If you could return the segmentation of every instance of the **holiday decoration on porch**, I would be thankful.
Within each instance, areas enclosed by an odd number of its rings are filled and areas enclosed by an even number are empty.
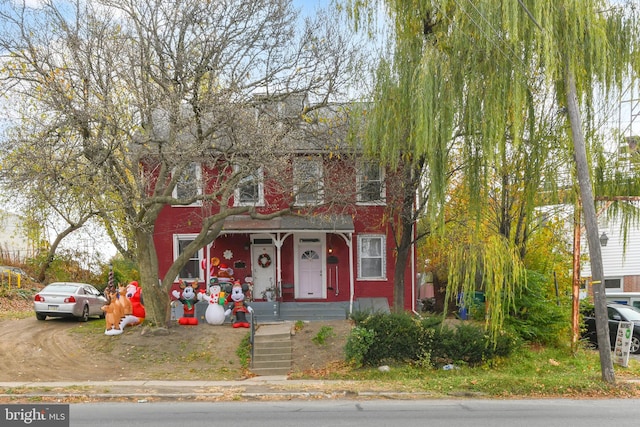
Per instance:
[[[266,268],[270,266],[272,262],[271,257],[266,253],[262,253],[258,258],[258,265],[263,268]]]
[[[171,295],[183,304],[184,314],[177,322],[181,325],[197,325],[199,320],[195,316],[195,304],[197,301],[197,297],[196,292],[199,286],[197,281],[194,281],[190,284],[185,284],[180,278],[179,283],[181,291],[173,290]]]
[[[232,314],[235,318],[233,324],[233,328],[249,328],[250,324],[247,320],[246,313],[252,313],[254,309],[245,302],[245,293],[249,288],[247,284],[242,284],[238,281],[235,281],[232,288],[230,296],[230,301],[225,312],[225,316]]]
[[[223,290],[225,290],[226,286],[232,284],[234,279],[233,275],[234,273],[233,269],[227,266],[227,264],[221,263],[218,269],[217,278],[218,282]]]
[[[225,293],[221,289],[219,284],[215,283],[215,279],[212,279],[213,284],[210,285],[209,290],[209,296],[205,293],[198,293],[198,300],[205,300],[209,302],[205,314],[206,323],[213,325],[222,325],[225,320],[224,300]]]

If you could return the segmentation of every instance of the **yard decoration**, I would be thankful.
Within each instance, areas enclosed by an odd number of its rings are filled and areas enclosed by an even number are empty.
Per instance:
[[[100,308],[105,312],[105,335],[118,335],[122,333],[121,321],[124,316],[122,305],[118,301],[117,292],[107,292],[109,303]]]
[[[205,313],[205,318],[207,323],[213,325],[221,325],[225,322],[224,297],[224,291],[222,291],[220,285],[215,283],[209,287],[210,294],[202,293],[198,293],[198,300],[205,300],[209,303]]]
[[[233,276],[234,272],[232,268],[228,267],[227,264],[223,263],[219,265],[217,276],[217,279],[223,289],[228,284],[233,284]]]
[[[190,284],[185,284],[180,278],[179,284],[181,291],[173,290],[172,295],[183,304],[184,312],[183,316],[177,321],[181,325],[198,325],[198,320],[195,316],[195,304],[197,301],[197,297],[196,292],[199,286],[197,281],[194,281]]]
[[[132,308],[132,315],[137,318],[137,324],[141,324],[144,320],[146,316],[146,312],[142,302],[142,290],[137,281],[132,281],[127,287],[126,295],[131,302]]]
[[[246,312],[253,313],[253,308],[246,304],[244,293],[248,290],[248,284],[240,284],[239,280],[233,284],[230,296],[231,303],[230,301],[225,312],[225,316],[232,314],[235,318],[233,324],[233,328],[249,328],[250,325],[246,317]]]

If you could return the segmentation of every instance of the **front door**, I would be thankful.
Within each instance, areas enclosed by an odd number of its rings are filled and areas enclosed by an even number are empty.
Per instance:
[[[254,299],[262,299],[266,297],[265,292],[269,289],[275,289],[276,278],[275,277],[276,268],[275,257],[275,248],[273,244],[267,244],[255,243],[256,239],[251,247],[252,257],[253,291],[253,295]]]
[[[307,298],[323,298],[324,283],[323,272],[323,258],[322,243],[320,239],[307,239],[303,238],[299,240],[297,253],[298,257],[297,261],[298,267],[298,284],[296,298],[306,299]]]

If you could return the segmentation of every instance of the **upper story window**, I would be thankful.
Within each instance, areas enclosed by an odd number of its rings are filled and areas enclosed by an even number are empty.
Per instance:
[[[358,235],[358,279],[386,279],[386,244],[384,235]]]
[[[298,205],[312,205],[322,203],[323,199],[323,166],[322,159],[318,157],[302,157],[294,159],[294,183],[295,203]]]
[[[384,177],[382,166],[375,162],[362,162],[358,170],[356,179],[357,187],[357,202],[360,204],[380,204],[384,203],[385,196]]]
[[[200,164],[194,162],[187,166],[180,177],[173,191],[173,197],[176,199],[183,200],[192,198],[202,194],[202,173]]]
[[[244,177],[240,180],[239,187],[235,190],[234,197],[234,202],[235,206],[260,206],[264,205],[264,180],[263,169],[259,167],[259,170],[255,173]]]

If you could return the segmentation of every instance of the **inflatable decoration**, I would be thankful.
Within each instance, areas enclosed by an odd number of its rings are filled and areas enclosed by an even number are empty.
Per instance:
[[[196,292],[199,286],[196,280],[189,285],[180,280],[179,284],[181,291],[173,290],[172,295],[183,304],[184,312],[183,317],[178,320],[179,325],[197,325],[199,320],[195,316],[195,304],[197,301],[197,297]]]
[[[250,325],[246,317],[246,312],[253,313],[253,308],[246,304],[244,293],[248,290],[248,286],[245,282],[242,286],[238,280],[233,284],[229,298],[230,301],[225,312],[225,316],[232,314],[235,318],[233,324],[233,328],[249,328]]]
[[[233,282],[233,276],[234,272],[232,268],[223,263],[219,265],[217,276],[217,280],[223,290],[227,285],[231,285]]]
[[[221,289],[220,285],[216,284],[213,278],[212,281],[215,284],[212,284],[209,289],[210,294],[200,293],[198,295],[198,300],[205,300],[209,303],[205,313],[205,318],[207,323],[213,325],[222,325],[226,319],[224,307],[225,299],[224,297],[225,293]]]
[[[100,308],[105,312],[105,320],[106,324],[105,331],[105,335],[118,335],[122,333],[121,322],[124,317],[124,313],[122,305],[118,301],[118,292],[106,292],[109,303]]]
[[[142,302],[142,290],[137,281],[133,281],[127,286],[126,291],[126,295],[131,302],[132,308],[132,315],[137,318],[137,323],[134,324],[139,324],[143,322],[146,316],[146,312]]]
[[[132,303],[127,294],[128,287],[120,286],[119,285],[118,290],[117,301],[122,307],[123,316],[120,321],[120,330],[123,331],[126,326],[136,325],[140,323],[140,319],[133,315],[133,307]]]

